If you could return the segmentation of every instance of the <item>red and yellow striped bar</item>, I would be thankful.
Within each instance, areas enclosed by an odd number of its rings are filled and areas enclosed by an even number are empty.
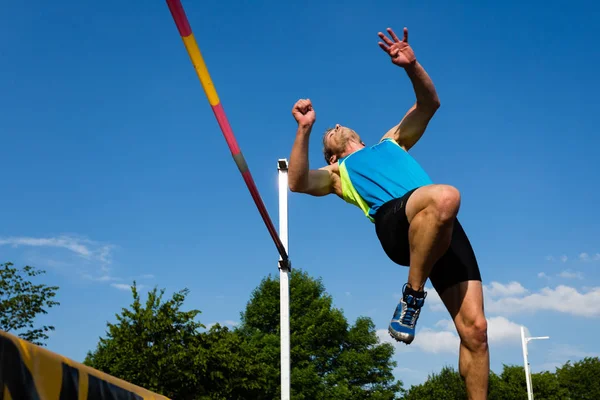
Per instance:
[[[288,262],[288,256],[284,246],[280,239],[258,191],[247,164],[237,142],[213,83],[206,65],[194,36],[188,20],[180,0],[166,0],[168,6],[174,21],[199,79],[234,159],[250,192],[251,195],[276,246],[283,262]]]

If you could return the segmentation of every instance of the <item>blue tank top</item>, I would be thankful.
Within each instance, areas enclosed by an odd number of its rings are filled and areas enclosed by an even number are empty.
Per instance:
[[[372,222],[379,207],[388,201],[402,196],[412,189],[433,183],[429,176],[411,155],[389,137],[372,146],[363,148],[343,158],[338,161],[343,195],[344,200],[359,207]]]

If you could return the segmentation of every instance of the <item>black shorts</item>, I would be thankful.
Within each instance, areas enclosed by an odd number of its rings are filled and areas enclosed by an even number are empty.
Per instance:
[[[465,232],[457,219],[454,224],[452,239],[449,249],[435,264],[429,278],[436,291],[440,294],[451,286],[464,281],[473,280],[482,281],[477,261],[469,240]],[[376,232],[383,249],[389,258],[396,263],[405,266],[410,266],[409,223],[405,211],[406,204],[409,198],[416,189],[413,189],[401,197],[387,202],[378,209],[375,218],[375,224]]]

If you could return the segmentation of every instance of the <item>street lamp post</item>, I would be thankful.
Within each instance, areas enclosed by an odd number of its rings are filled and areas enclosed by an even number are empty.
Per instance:
[[[531,373],[528,360],[528,356],[527,343],[532,340],[538,340],[549,339],[549,336],[537,337],[531,337],[525,338],[525,331],[524,326],[521,326],[521,334],[522,346],[524,361],[524,366],[526,378],[527,391],[528,395],[528,400],[533,400],[533,394],[531,377]]]

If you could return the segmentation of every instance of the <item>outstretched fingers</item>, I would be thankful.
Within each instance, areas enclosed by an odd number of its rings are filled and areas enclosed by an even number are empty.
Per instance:
[[[392,38],[395,42],[400,42],[400,40],[395,33],[391,28],[387,28],[387,31],[388,33]]]
[[[387,53],[389,53],[389,47],[383,43],[382,42],[378,42],[378,44],[382,49],[383,50]]]
[[[395,43],[399,43],[401,42],[408,43],[408,29],[405,27],[403,30],[403,40],[401,41],[399,38],[391,28],[387,28],[386,30],[393,40],[393,41],[388,38],[384,33],[378,31],[378,35],[382,40],[384,42],[378,42],[378,44],[382,49],[388,53],[390,52],[390,47]]]
[[[388,33],[396,43],[401,41],[395,33],[391,28],[387,28],[387,31]],[[405,26],[403,29],[403,38],[402,42],[408,42],[408,30]]]
[[[387,37],[384,33],[380,32],[378,32],[378,36],[388,45],[390,46],[393,45],[394,42]],[[389,35],[392,36],[393,39],[395,35],[393,33]],[[388,28],[387,31],[390,32],[390,28]],[[398,39],[396,38],[395,38],[396,40]]]
[[[404,36],[403,40],[404,42],[408,42],[408,31],[407,27],[404,27],[403,32]]]

